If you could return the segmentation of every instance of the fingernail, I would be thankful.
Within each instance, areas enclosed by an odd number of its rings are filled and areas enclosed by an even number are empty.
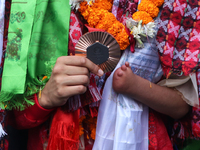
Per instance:
[[[104,73],[102,69],[99,69],[98,71],[98,75],[102,76]]]

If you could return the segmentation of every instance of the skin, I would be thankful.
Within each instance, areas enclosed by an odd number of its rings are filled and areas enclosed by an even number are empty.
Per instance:
[[[76,56],[63,56],[58,58],[52,72],[52,74],[49,80],[45,86],[41,93],[41,97],[38,100],[39,104],[44,108],[49,109],[61,106],[65,104],[70,96],[71,96],[84,93],[87,89],[88,88],[86,88],[89,83],[89,72],[91,72],[99,76],[101,76],[104,74],[102,70],[88,59],[84,57]]]
[[[141,102],[153,109],[159,112],[167,115],[175,119],[179,119],[186,115],[189,111],[190,107],[181,97],[175,90],[170,88],[164,87],[162,87],[153,83],[151,83],[151,87],[150,88],[150,83],[148,80],[144,79],[139,76],[134,74],[131,69],[128,62],[127,62],[122,66],[115,71],[113,78],[113,88],[116,92],[128,95],[136,100]],[[131,79],[129,80],[126,79]]]
[[[87,88],[86,88],[89,83],[89,72],[93,72],[95,74],[99,76],[103,76],[103,71],[96,65],[86,58],[79,56],[63,56],[58,58],[52,72],[52,74],[49,80],[42,91],[41,96],[38,100],[39,104],[44,108],[49,109],[61,106],[65,104],[70,96],[81,94],[85,92]],[[124,65],[116,70],[113,77],[113,87],[116,92],[128,95],[133,98],[145,104],[155,110],[159,112],[170,116],[175,119],[178,119],[182,117],[187,114],[190,108],[188,104],[184,102],[179,94],[174,90],[166,87],[162,87],[158,85],[151,83],[152,88],[150,88],[150,83],[149,81],[138,76],[133,73],[127,61]],[[126,80],[130,78],[132,80]]]

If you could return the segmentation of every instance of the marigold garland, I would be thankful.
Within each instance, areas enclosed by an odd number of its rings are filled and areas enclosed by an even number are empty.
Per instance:
[[[94,2],[92,7],[100,9],[108,10],[110,12],[112,9],[112,0],[95,0],[95,4]]]
[[[85,116],[81,116],[79,119],[79,136],[83,135],[84,134],[84,130],[82,126],[82,124],[83,120],[87,117]]]
[[[96,0],[92,5],[88,5],[87,2],[81,2],[80,5],[79,11],[87,22],[89,26],[94,28],[101,29],[102,29],[113,35],[119,44],[121,50],[123,50],[127,48],[130,44],[129,41],[129,37],[127,33],[126,34],[125,26],[116,19],[114,15],[110,12],[108,11],[111,11],[112,5],[111,0]]]
[[[152,17],[151,18],[150,14],[144,11],[139,11],[135,12],[132,16],[132,19],[138,21],[142,20],[142,24],[146,24],[150,22],[153,22],[154,21]]]
[[[83,121],[86,121],[88,125],[91,132],[90,137],[94,140],[95,140],[96,132],[96,131],[97,117],[93,117],[89,116]]]
[[[96,131],[97,117],[92,117],[88,115],[87,114],[87,118],[86,116],[81,116],[79,119],[79,136],[83,135],[84,133],[84,128],[82,127],[82,123],[83,123],[87,124],[90,130],[91,131],[90,136],[94,141],[95,139]],[[89,139],[89,135],[87,138]]]
[[[164,0],[149,0],[152,1],[157,7],[161,7],[164,2]]]
[[[111,13],[107,12],[106,11],[102,18],[103,19],[99,20],[98,25],[97,23],[96,28],[101,29],[103,29],[107,31],[108,29],[112,27],[112,26],[116,20],[115,16]]]
[[[164,0],[142,0],[140,4],[138,6],[138,10],[140,10],[136,12],[132,15],[132,19],[138,21],[142,20],[143,21],[142,23],[143,25],[148,23],[154,20],[152,19],[156,17],[157,17],[159,12],[159,8],[157,7],[160,7],[164,2]]]
[[[143,0],[138,6],[138,10],[141,11],[145,11],[150,14],[150,15],[152,18],[157,17],[157,16],[159,12],[159,8],[152,2],[148,0]]]
[[[104,16],[103,14],[107,13],[107,11],[102,9],[93,9],[93,11],[91,11],[90,15],[88,17],[87,21],[89,26],[95,28],[97,26]]]

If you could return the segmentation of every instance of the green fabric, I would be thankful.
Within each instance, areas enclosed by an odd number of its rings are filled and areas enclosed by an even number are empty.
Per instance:
[[[9,26],[8,35],[8,42],[7,47],[6,58],[4,64],[3,78],[2,85],[2,91],[10,92],[18,94],[22,94],[24,92],[25,88],[26,71],[27,67],[27,55],[28,51],[31,32],[33,23],[33,19],[36,2],[36,0],[31,0],[29,3],[25,2],[19,3],[15,0],[12,1],[11,9]]]
[[[191,139],[187,139],[184,143],[184,148],[179,148],[179,150],[200,150],[200,141],[199,140]]]
[[[11,105],[13,99],[16,99],[15,103],[17,107],[23,105],[29,104],[33,104],[32,102],[24,101],[30,95],[38,92],[42,88],[43,88],[46,82],[42,81],[42,77],[46,75],[49,77],[56,60],[60,56],[67,55],[68,51],[68,37],[69,27],[70,9],[69,0],[48,0],[44,1],[40,0],[28,0],[20,1],[13,0],[11,6],[8,40],[6,55],[2,79],[2,89],[0,95],[0,106],[5,105],[7,106],[7,109],[12,109],[15,105]]]

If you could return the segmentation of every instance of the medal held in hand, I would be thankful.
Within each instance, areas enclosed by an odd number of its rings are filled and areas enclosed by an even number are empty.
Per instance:
[[[120,59],[121,54],[119,45],[115,39],[112,35],[106,32],[99,31],[95,31],[93,32],[89,32],[83,35],[79,40],[75,47],[75,55],[81,56],[85,56],[86,57],[96,64],[105,72],[112,71],[115,67]]]

